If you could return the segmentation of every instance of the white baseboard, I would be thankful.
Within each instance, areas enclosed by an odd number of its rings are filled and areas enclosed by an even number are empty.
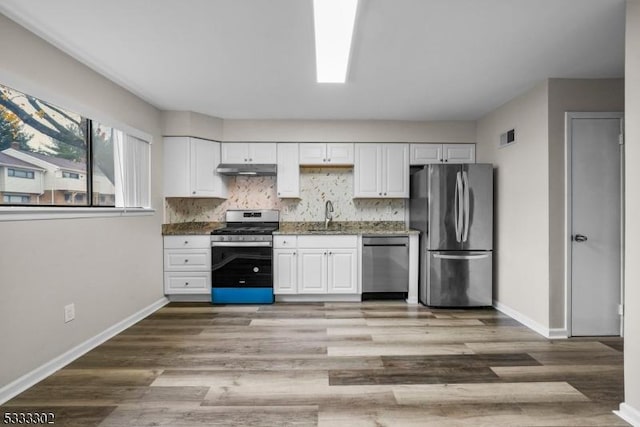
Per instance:
[[[361,294],[324,294],[302,295],[299,294],[295,295],[281,294],[279,295],[275,295],[276,302],[361,302]]]
[[[566,329],[558,328],[549,328],[513,309],[495,300],[493,302],[493,307],[497,310],[516,320],[529,328],[548,339],[563,339],[568,337],[568,333]]]
[[[167,304],[170,301],[164,297],[157,301],[110,327],[104,331],[80,344],[10,383],[0,389],[0,405],[4,403],[57,371],[106,341],[151,314]]]
[[[618,411],[613,411],[617,416],[621,418],[635,427],[640,427],[640,410],[634,408],[627,404],[623,402],[621,403]]]

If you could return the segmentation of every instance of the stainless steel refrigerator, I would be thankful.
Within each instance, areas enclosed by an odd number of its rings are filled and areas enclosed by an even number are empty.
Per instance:
[[[493,167],[489,164],[433,164],[413,172],[411,176],[410,199],[410,227],[421,231],[420,247],[419,301],[425,305],[437,307],[471,307],[492,305],[493,198]]]

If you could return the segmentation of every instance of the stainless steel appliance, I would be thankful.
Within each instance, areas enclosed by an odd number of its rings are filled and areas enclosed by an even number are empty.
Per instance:
[[[425,305],[440,307],[467,307],[492,305],[493,198],[493,167],[489,164],[433,164],[413,172],[411,176],[410,199],[410,226],[421,231],[420,250],[419,300]]]
[[[382,297],[384,298],[405,297],[408,290],[409,270],[408,263],[409,259],[408,236],[363,236],[362,253],[362,273],[363,299]]]
[[[278,229],[279,214],[278,210],[229,210],[225,213],[226,227],[212,231],[211,239],[212,277],[212,303],[273,303],[272,242],[272,232]]]

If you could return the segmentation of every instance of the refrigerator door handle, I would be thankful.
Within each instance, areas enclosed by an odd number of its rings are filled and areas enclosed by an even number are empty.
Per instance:
[[[463,230],[462,242],[466,242],[468,240],[469,226],[469,212],[470,208],[469,193],[469,186],[468,175],[466,171],[462,171],[463,189],[463,198],[464,202],[463,206],[464,216],[464,223]]]
[[[455,206],[454,213],[456,238],[457,242],[462,242],[462,222],[463,206],[462,181],[461,172],[457,172],[456,177],[455,200]]]
[[[452,255],[438,254],[434,254],[433,257],[437,259],[458,260],[471,260],[482,259],[486,258],[490,256],[490,253],[484,253],[486,254],[468,255]]]

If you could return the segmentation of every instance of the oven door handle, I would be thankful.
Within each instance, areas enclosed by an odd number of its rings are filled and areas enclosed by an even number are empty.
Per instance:
[[[263,242],[211,242],[211,247],[271,247],[273,242]]]

